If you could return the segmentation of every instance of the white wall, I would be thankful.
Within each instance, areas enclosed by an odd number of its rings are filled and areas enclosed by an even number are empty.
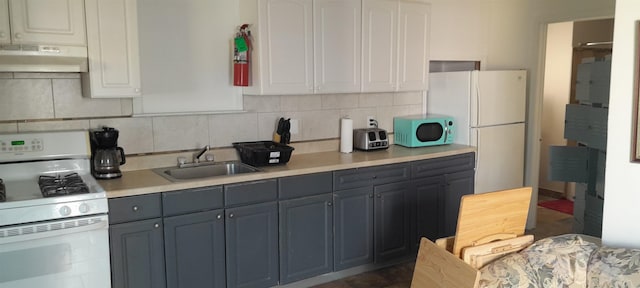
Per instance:
[[[537,192],[540,153],[538,142],[540,138],[540,125],[542,94],[540,79],[542,75],[545,31],[547,23],[571,21],[582,19],[609,18],[614,16],[615,0],[436,0],[432,0],[431,60],[482,60],[482,69],[487,70],[519,68],[528,70],[528,91],[527,142],[525,176],[525,185],[531,185]],[[535,216],[537,197],[537,193],[533,198],[529,217],[526,224],[529,229],[535,227]]]
[[[610,98],[609,107],[608,133],[605,193],[603,224],[603,242],[608,245],[640,248],[640,223],[636,220],[640,218],[640,211],[637,207],[640,202],[640,182],[637,177],[640,173],[640,164],[630,162],[632,147],[632,131],[634,83],[634,76],[638,77],[634,64],[640,55],[637,55],[638,39],[635,22],[640,18],[640,2],[636,0],[617,0],[616,5]]]
[[[556,192],[565,193],[565,182],[553,181],[548,181],[549,164],[550,159],[549,154],[549,146],[565,146],[567,142],[564,138],[564,129],[565,107],[569,102],[571,83],[571,78],[572,56],[573,22],[562,22],[548,25],[547,35],[544,82],[542,117],[541,144],[539,187]],[[572,199],[571,195],[567,195],[568,199]]]

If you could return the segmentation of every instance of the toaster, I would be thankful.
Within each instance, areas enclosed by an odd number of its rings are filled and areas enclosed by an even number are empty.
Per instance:
[[[386,130],[378,128],[363,128],[359,129],[353,129],[353,148],[360,150],[373,150],[386,149],[389,147],[389,143]]]

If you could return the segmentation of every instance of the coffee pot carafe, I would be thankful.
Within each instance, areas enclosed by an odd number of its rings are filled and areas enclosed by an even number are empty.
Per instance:
[[[94,177],[98,179],[111,179],[121,177],[120,166],[126,163],[125,154],[123,148],[117,146],[118,130],[110,127],[104,127],[100,129],[90,131],[90,140],[92,153],[91,160],[91,170]]]

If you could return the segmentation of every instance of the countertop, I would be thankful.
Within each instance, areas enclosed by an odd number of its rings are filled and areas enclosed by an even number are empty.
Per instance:
[[[456,155],[475,151],[475,147],[453,144],[449,145],[415,148],[408,148],[392,144],[387,150],[369,151],[356,151],[346,154],[335,151],[329,152],[311,153],[295,155],[295,150],[288,163],[283,165],[260,167],[260,172],[226,176],[214,177],[201,180],[192,180],[180,182],[172,182],[157,174],[150,169],[123,172],[122,178],[106,180],[98,180],[99,184],[106,190],[108,198],[138,195],[218,185],[283,177],[322,172],[406,162]]]

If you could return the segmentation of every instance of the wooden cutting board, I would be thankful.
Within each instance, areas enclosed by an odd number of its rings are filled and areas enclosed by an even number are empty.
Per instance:
[[[465,247],[474,246],[478,241],[482,241],[489,236],[502,234],[503,236],[497,238],[510,238],[504,235],[522,236],[524,233],[531,199],[532,187],[525,187],[480,194],[466,195],[462,197],[455,238],[452,253],[460,258],[461,250]]]
[[[411,288],[449,288],[453,287],[468,288],[473,288],[478,287],[480,272],[442,248],[425,238],[422,237],[411,284]]]

